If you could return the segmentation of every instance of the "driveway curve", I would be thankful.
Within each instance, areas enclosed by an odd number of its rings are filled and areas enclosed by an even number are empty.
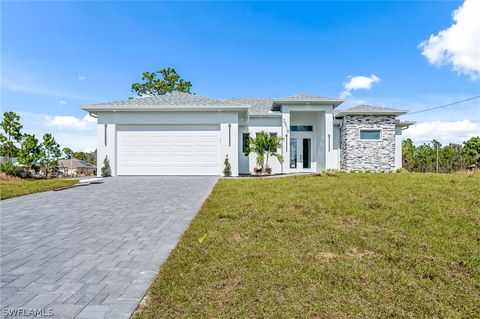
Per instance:
[[[30,311],[44,311],[45,317],[62,318],[129,318],[148,289],[158,270],[215,185],[217,178],[212,176],[199,177],[122,177],[106,179],[103,184],[76,187],[61,191],[40,193],[1,201],[1,250],[0,263],[2,317],[18,318]]]

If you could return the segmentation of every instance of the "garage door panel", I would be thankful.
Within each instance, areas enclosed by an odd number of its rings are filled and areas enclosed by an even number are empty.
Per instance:
[[[118,162],[118,175],[217,175],[219,171],[219,152],[220,146],[219,125],[120,125],[117,132]]]

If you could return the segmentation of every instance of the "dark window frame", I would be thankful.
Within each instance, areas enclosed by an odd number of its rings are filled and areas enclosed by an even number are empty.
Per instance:
[[[360,128],[359,131],[359,139],[363,141],[381,141],[382,139],[382,130],[380,129],[364,129]],[[364,135],[362,138],[362,133],[364,133],[365,132],[378,132],[378,138],[365,137]]]
[[[249,147],[249,143],[248,142],[250,137],[250,133],[243,133],[242,136],[242,150],[244,154],[246,153]]]
[[[291,125],[290,127],[290,131],[295,132],[312,132],[313,130],[313,126],[311,125]]]

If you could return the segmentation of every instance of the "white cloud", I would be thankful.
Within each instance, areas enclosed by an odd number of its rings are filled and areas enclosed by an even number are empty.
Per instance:
[[[44,121],[44,125],[48,127],[54,127],[60,129],[64,129],[87,130],[92,130],[94,127],[95,122],[96,124],[96,119],[87,114],[82,118],[78,118],[74,116],[45,116]]]
[[[469,75],[472,80],[480,78],[480,25],[479,21],[480,13],[480,0],[465,0],[462,6],[455,10],[452,15],[455,22],[449,27],[439,32],[435,35],[432,34],[429,39],[421,43],[418,47],[422,49],[422,54],[428,59],[429,63],[438,66],[448,64],[452,64],[454,70],[461,74]]]
[[[61,146],[61,148],[68,147],[76,151],[90,151],[95,149],[97,144],[96,131],[95,129],[86,130],[70,129],[63,127],[59,128],[55,126],[45,126],[45,118],[49,115],[29,112],[17,112],[21,117],[21,122],[23,126],[22,132],[31,134],[35,134],[37,138],[41,140],[43,135],[46,133],[51,133],[55,139]],[[95,125],[90,124],[94,129]],[[88,119],[87,121],[92,121],[92,119]],[[49,116],[53,118],[54,116]]]
[[[68,103],[64,100],[59,100],[59,104],[64,105]]]
[[[87,79],[87,77],[83,75],[78,75],[78,80],[83,81]]]
[[[460,121],[431,121],[421,122],[409,127],[409,128],[403,132],[404,138],[411,138],[416,143],[421,143],[430,142],[435,139],[444,144],[453,143],[461,143],[474,136],[480,136],[480,122],[474,122],[468,119],[465,119]]]
[[[344,83],[344,89],[340,94],[340,98],[345,98],[352,95],[351,91],[360,89],[364,89],[368,90],[372,88],[373,84],[380,82],[382,80],[377,76],[373,74],[370,76],[348,76],[349,80],[348,81]]]

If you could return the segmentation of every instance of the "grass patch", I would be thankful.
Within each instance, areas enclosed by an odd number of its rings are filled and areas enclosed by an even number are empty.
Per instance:
[[[398,174],[338,174],[338,176],[303,176],[273,179],[248,179],[220,180],[209,198],[161,269],[150,289],[146,301],[136,313],[135,319],[158,318],[453,318],[475,318],[480,312],[480,178],[468,175]]]
[[[6,199],[14,197],[56,189],[73,185],[77,184],[79,182],[76,180],[52,179],[11,179],[9,180],[0,180],[0,199]]]

